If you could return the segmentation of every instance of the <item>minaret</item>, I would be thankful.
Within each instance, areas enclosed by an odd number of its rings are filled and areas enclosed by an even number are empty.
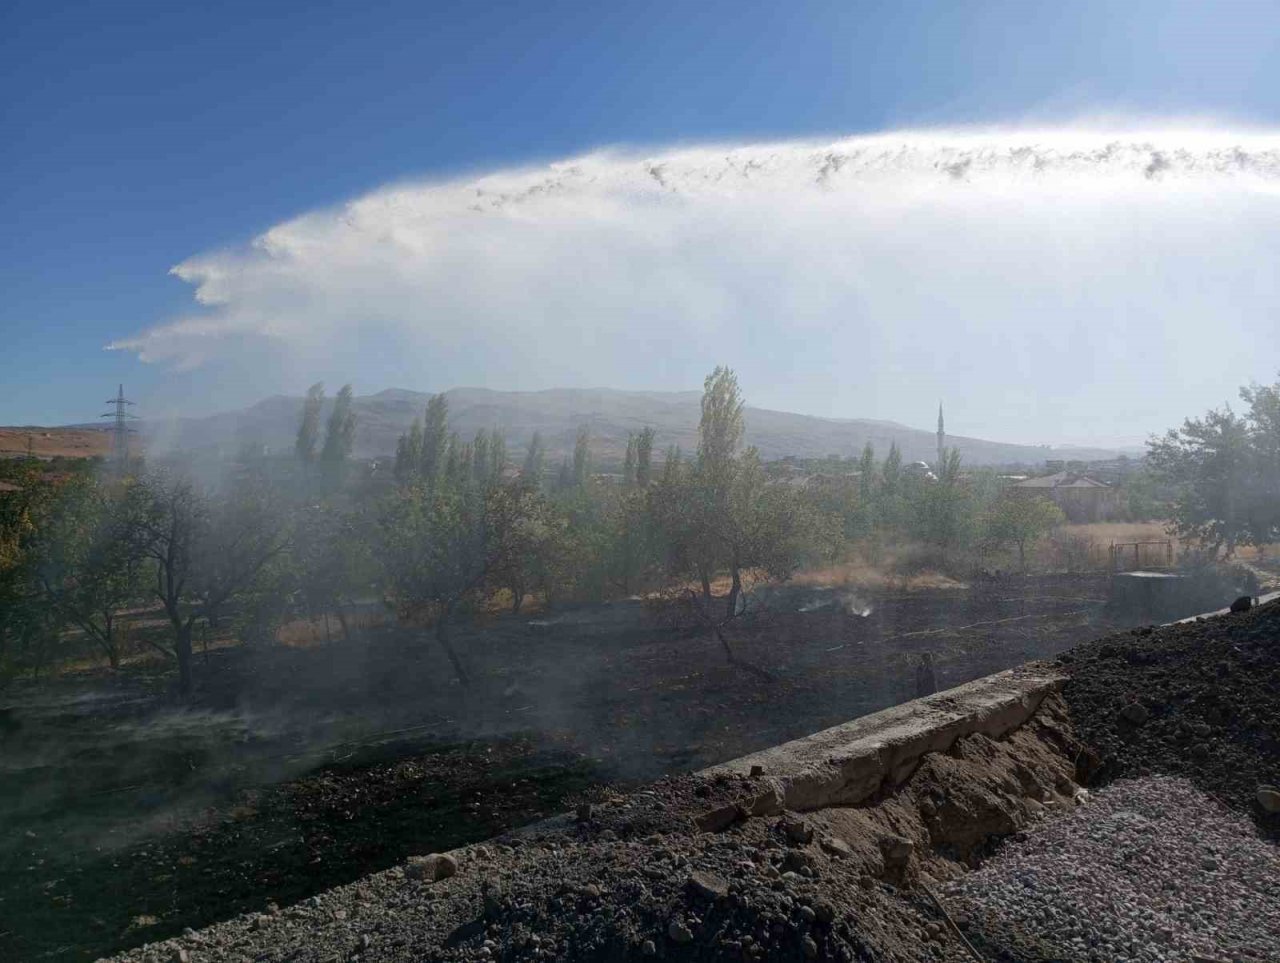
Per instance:
[[[944,468],[945,452],[945,434],[942,402],[939,406],[937,426],[937,470],[940,471]]]

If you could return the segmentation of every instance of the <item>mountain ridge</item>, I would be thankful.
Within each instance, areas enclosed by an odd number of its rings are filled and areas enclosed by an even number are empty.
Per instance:
[[[535,430],[541,434],[551,460],[571,453],[579,426],[587,425],[598,464],[605,467],[621,459],[629,433],[648,426],[655,430],[658,449],[674,444],[688,453],[696,447],[700,391],[635,391],[607,388],[554,388],[522,392],[457,386],[444,392],[450,406],[450,428],[468,441],[478,430],[501,430],[514,459],[525,449]],[[934,461],[936,449],[935,432],[885,420],[823,417],[748,406],[745,411],[747,444],[755,445],[766,460],[784,457],[856,456],[869,441],[882,457],[895,442],[907,461]],[[142,422],[141,430],[152,448],[184,450],[217,448],[228,451],[249,443],[277,450],[291,449],[304,398],[275,394],[241,410],[161,422]],[[397,440],[421,414],[432,394],[398,387],[354,398],[357,423],[355,454],[361,458],[393,455]],[[971,465],[1037,465],[1048,458],[1098,460],[1129,453],[1120,449],[1015,444],[950,434],[946,440]],[[327,399],[322,419],[333,402]]]

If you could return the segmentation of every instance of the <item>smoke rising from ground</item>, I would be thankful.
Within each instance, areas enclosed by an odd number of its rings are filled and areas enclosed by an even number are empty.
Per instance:
[[[1224,130],[1059,130],[902,132],[838,140],[592,154],[543,167],[384,188],[332,210],[312,213],[272,228],[241,250],[211,252],[185,260],[173,272],[194,287],[198,310],[111,344],[149,361],[187,369],[211,363],[261,373],[263,385],[294,392],[317,377],[355,381],[371,390],[391,385],[436,389],[465,384],[524,389],[605,384],[632,388],[691,388],[716,361],[733,363],[756,404],[824,415],[926,420],[938,396],[946,397],[963,433],[1019,441],[1137,440],[1201,407],[1223,403],[1242,380],[1271,378],[1280,249],[1280,134]]]

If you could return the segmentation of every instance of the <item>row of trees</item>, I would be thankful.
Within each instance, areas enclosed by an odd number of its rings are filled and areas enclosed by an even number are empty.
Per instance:
[[[336,617],[345,636],[353,606],[382,606],[408,626],[429,627],[460,681],[467,681],[466,656],[455,644],[457,620],[500,604],[518,613],[531,597],[546,605],[654,592],[676,599],[732,652],[725,628],[742,610],[752,582],[786,579],[805,564],[826,564],[910,542],[939,555],[1024,549],[1062,518],[1047,501],[1005,498],[994,475],[963,472],[958,454],[950,451],[935,480],[906,470],[895,447],[881,461],[869,446],[853,472],[812,475],[799,484],[744,445],[744,401],[734,372],[718,367],[705,381],[697,450],[687,454],[674,447],[655,458],[656,434],[646,427],[629,438],[620,476],[593,473],[590,434],[580,430],[571,456],[550,469],[543,440],[535,435],[518,465],[511,463],[501,434],[483,431],[467,442],[450,430],[447,399],[436,395],[399,443],[392,473],[350,459],[356,427],[349,385],[337,394],[323,429],[324,386],[313,386],[305,401],[292,458],[273,458],[247,450],[215,478],[198,479],[185,465],[155,465],[122,479],[84,473],[25,509],[0,545],[0,592],[8,592],[0,621],[0,660],[16,638],[49,640],[69,626],[117,665],[124,650],[121,626],[143,609],[162,614],[168,630],[139,636],[174,659],[182,689],[191,688],[193,643],[206,630],[228,627],[246,641],[267,640],[282,622],[299,617]]]

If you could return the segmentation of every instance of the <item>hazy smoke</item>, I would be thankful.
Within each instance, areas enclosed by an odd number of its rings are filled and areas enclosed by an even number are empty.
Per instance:
[[[273,370],[287,357],[291,391],[315,375],[354,379],[371,390],[391,384],[428,388],[470,383],[516,388],[608,384],[630,387],[695,387],[711,363],[736,364],[753,402],[832,415],[898,417],[949,396],[964,432],[1019,440],[1097,437],[1100,422],[1112,433],[1142,435],[1204,405],[1221,403],[1235,384],[1275,374],[1263,344],[1274,335],[1280,228],[1280,136],[1256,132],[1169,130],[1123,133],[1065,130],[904,132],[836,141],[674,149],[649,154],[602,152],[548,166],[439,183],[401,185],[273,227],[244,250],[209,253],[183,262],[173,272],[193,285],[201,311],[113,343],[148,360],[188,368],[212,360]]]

